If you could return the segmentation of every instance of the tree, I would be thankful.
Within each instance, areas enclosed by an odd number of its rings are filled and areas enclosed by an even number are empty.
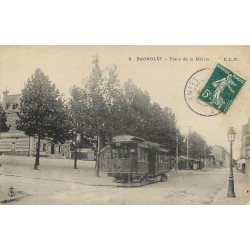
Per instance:
[[[122,132],[126,134],[126,133],[147,139],[148,131],[148,127],[149,123],[148,118],[150,114],[150,96],[146,91],[144,92],[136,86],[134,82],[130,78],[123,86],[123,98],[120,99],[121,105],[121,114],[120,123]]]
[[[70,133],[72,140],[74,148],[74,169],[77,169],[77,148],[83,146],[83,144],[90,144],[90,140],[91,136],[89,135],[87,131],[86,116],[86,97],[85,93],[82,88],[75,86],[74,85],[70,92],[71,98],[70,96],[69,102],[67,106],[67,111],[69,115],[70,119],[69,123],[71,128]],[[76,140],[80,134],[80,141]]]
[[[113,66],[107,69],[108,76],[105,78],[104,85],[103,95],[105,103],[106,103],[107,113],[105,128],[105,132],[102,136],[101,144],[102,143],[103,147],[108,139],[109,142],[112,139],[113,135],[117,134],[121,128],[121,124],[120,120],[122,116],[122,109],[124,108],[123,101],[123,95],[122,90],[118,76],[117,69],[116,65],[111,65]]]
[[[211,147],[208,146],[207,143],[203,137],[195,131],[193,131],[188,134],[188,154],[190,158],[193,158],[199,160],[199,164],[201,167],[201,161],[202,157],[204,160],[205,156],[206,155],[208,155],[210,153]],[[182,151],[186,156],[187,152],[187,137],[185,141],[184,140],[182,147],[183,145]]]
[[[50,82],[48,75],[47,77],[41,69],[37,69],[33,75],[29,78],[25,87],[22,91],[22,96],[20,106],[20,110],[18,115],[19,119],[17,121],[17,129],[24,131],[25,134],[29,136],[33,136],[37,137],[37,141],[36,156],[35,160],[34,169],[38,169],[40,154],[40,141],[45,138],[49,138],[55,143],[59,142],[63,143],[70,138],[69,130],[70,130],[69,118],[67,114],[63,99],[55,85]]]
[[[105,71],[100,68],[98,57],[93,57],[91,74],[83,80],[83,88],[76,87],[72,96],[72,103],[77,123],[75,126],[83,132],[88,131],[92,138],[94,137],[97,143],[95,148],[97,153],[96,170],[96,175],[99,176],[99,156],[100,148],[104,146],[106,141],[110,140],[113,136],[121,134],[128,134],[144,138],[144,139],[166,145],[170,150],[171,155],[175,152],[176,130],[176,124],[175,115],[169,107],[161,108],[159,104],[155,103],[151,104],[150,96],[147,92],[142,90],[130,79],[121,86],[116,66],[114,65]]]
[[[99,64],[99,60],[97,56],[94,56],[92,63],[92,70],[89,76],[83,82],[84,86],[83,91],[85,97],[85,103],[86,107],[85,112],[86,124],[88,128],[91,132],[97,139],[96,154],[96,176],[99,176],[99,171],[100,151],[101,137],[107,127],[108,121],[108,109],[104,91],[105,90],[104,83],[105,79],[103,74],[104,74],[103,70],[101,69]]]
[[[8,127],[7,123],[6,125],[7,119],[6,113],[1,103],[0,104],[0,133],[4,132],[8,132],[10,127],[10,124]]]

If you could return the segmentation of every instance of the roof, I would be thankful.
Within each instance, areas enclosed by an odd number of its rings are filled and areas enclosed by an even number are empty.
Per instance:
[[[87,148],[82,148],[78,150],[80,151],[78,152],[84,152],[82,153],[86,152],[84,153],[90,153],[95,152],[91,149]]]
[[[145,140],[139,137],[128,135],[116,135],[118,136],[114,136],[112,141],[117,142],[122,142],[137,141],[141,141],[141,142],[145,141]]]
[[[105,147],[100,150],[100,152],[104,152],[106,150],[110,149],[110,145],[106,145]]]
[[[168,153],[170,150],[169,149],[160,147],[159,149],[160,151]]]
[[[163,151],[164,152],[169,152],[169,149],[166,148],[165,145],[164,145],[157,143],[149,141],[146,141],[146,140],[139,137],[134,136],[130,135],[116,135],[118,136],[114,136],[112,141],[109,143],[122,142],[139,142],[144,143],[150,146],[150,147],[159,148],[159,150]]]
[[[197,161],[199,160],[195,159],[185,156],[181,155],[177,158],[185,160],[190,160]]]
[[[181,158],[185,160],[191,159],[190,158],[186,156],[181,155],[180,154],[179,159]]]

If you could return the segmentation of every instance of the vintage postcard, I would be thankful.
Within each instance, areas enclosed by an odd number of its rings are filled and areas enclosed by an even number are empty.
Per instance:
[[[249,204],[250,200],[250,53],[250,46],[0,46],[0,205],[8,205],[51,205],[86,205],[148,205],[218,205]]]

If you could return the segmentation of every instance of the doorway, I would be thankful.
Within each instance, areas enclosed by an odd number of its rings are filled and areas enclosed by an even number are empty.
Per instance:
[[[54,155],[55,151],[55,144],[53,142],[51,145],[51,154]]]

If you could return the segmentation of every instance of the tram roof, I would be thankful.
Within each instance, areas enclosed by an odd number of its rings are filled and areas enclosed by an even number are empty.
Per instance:
[[[135,141],[144,142],[145,140],[139,137],[128,135],[116,135],[118,136],[114,136],[112,141],[115,142],[126,142]]]
[[[158,143],[153,143],[155,142],[148,141],[139,137],[128,135],[119,135],[114,137],[111,143],[120,142],[139,142],[145,144],[146,144],[152,147],[157,148],[161,151],[165,152],[169,152],[169,149],[166,148],[166,146]]]

